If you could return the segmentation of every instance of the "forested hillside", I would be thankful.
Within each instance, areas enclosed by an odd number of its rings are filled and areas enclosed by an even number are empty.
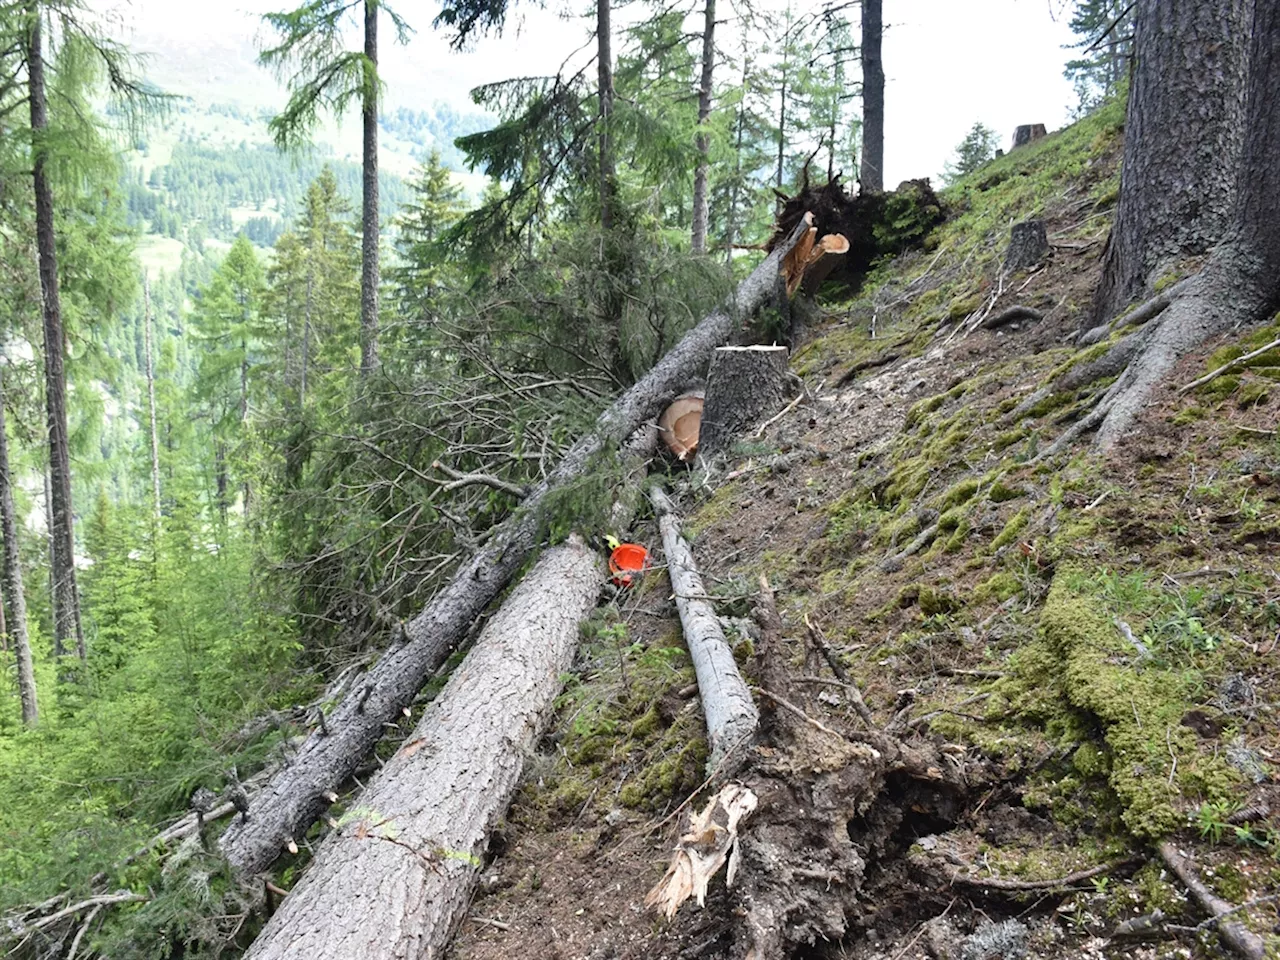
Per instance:
[[[1052,51],[1078,95],[1071,126],[993,131],[976,116],[939,179],[884,181],[895,79],[933,64],[885,62],[883,38],[907,12],[877,0],[725,8],[714,1],[616,10],[603,0],[567,30],[559,73],[504,78],[500,62],[469,110],[432,100],[385,110],[387,53],[438,30],[463,58],[482,37],[517,26],[524,8],[501,0],[448,0],[435,17],[378,1],[315,0],[262,17],[253,40],[280,93],[270,112],[154,88],[111,15],[82,0],[0,3],[0,949],[13,958],[624,958],[957,960],[1275,956],[1280,940],[1279,738],[1280,450],[1275,412],[1280,345],[1280,1],[1054,0],[1076,46]],[[341,121],[360,131],[358,155],[339,155],[326,136]]]

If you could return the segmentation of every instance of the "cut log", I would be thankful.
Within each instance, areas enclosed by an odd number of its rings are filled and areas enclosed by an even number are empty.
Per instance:
[[[745,430],[779,407],[785,394],[789,352],[785,347],[757,345],[746,347],[721,347],[714,351],[711,361],[699,437],[699,449],[704,460],[726,452],[735,438],[743,434]]]
[[[674,505],[662,490],[656,487],[650,493],[658,517],[670,578],[686,642],[694,668],[707,725],[710,745],[708,772],[714,773],[729,753],[752,738],[758,725],[759,715],[749,689],[743,680],[714,610],[708,599],[691,550],[681,531]]]
[[[252,960],[345,960],[440,956],[470,902],[491,830],[505,813],[520,776],[525,756],[536,744],[577,646],[579,625],[594,607],[604,577],[601,559],[576,539],[546,552],[485,627],[475,647],[422,718],[414,732],[369,785],[359,804],[322,844],[316,858],[245,955]]]
[[[326,810],[328,794],[340,789],[382,736],[384,725],[398,719],[425,681],[441,666],[485,608],[500,593],[538,544],[541,527],[540,511],[550,493],[563,488],[594,467],[599,457],[651,418],[690,381],[703,373],[714,348],[726,342],[742,323],[774,294],[782,260],[811,224],[804,219],[739,286],[730,302],[701,321],[647,374],[601,414],[592,431],[576,442],[553,472],[530,492],[518,511],[502,522],[479,550],[459,565],[452,578],[405,628],[406,642],[387,651],[327,718],[326,729],[313,732],[294,757],[253,800],[247,816],[236,820],[220,838],[221,851],[238,874],[253,874],[270,867],[291,838],[298,837]]]
[[[682,462],[691,462],[696,453],[700,438],[700,426],[704,403],[704,393],[700,390],[687,393],[673,401],[662,413],[657,424],[659,435],[669,450]]]
[[[1044,221],[1036,219],[1031,219],[1013,225],[1005,261],[1005,269],[1010,272],[1029,268],[1040,264],[1048,255],[1050,251]]]

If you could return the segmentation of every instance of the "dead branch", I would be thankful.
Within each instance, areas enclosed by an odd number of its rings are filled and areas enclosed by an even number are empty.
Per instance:
[[[1280,337],[1262,347],[1228,362],[1210,373],[1198,379],[1179,388],[1178,394],[1181,395],[1206,384],[1226,373],[1265,353],[1280,347]]]
[[[1004,878],[992,878],[970,877],[955,871],[947,871],[950,883],[1005,891],[1020,892],[1050,890],[1068,887],[1131,865],[1138,861],[1131,857],[1075,872],[1062,877],[1045,880],[1020,880]]]
[[[1264,960],[1267,952],[1263,940],[1237,920],[1228,920],[1228,916],[1238,912],[1236,906],[1220,898],[1200,880],[1193,862],[1175,849],[1171,841],[1160,842],[1158,849],[1164,864],[1175,874],[1204,910],[1211,914],[1223,942],[1239,955],[1247,960]]]
[[[853,707],[869,728],[876,728],[875,720],[851,675],[847,672],[817,626],[806,615],[804,621],[814,646],[819,650],[835,675],[848,690]]]
[[[434,461],[432,467],[451,478],[450,482],[440,484],[440,489],[445,493],[465,486],[482,485],[511,495],[519,499],[526,497],[530,491],[527,487],[505,481],[493,475],[480,473],[462,473],[438,461]]]

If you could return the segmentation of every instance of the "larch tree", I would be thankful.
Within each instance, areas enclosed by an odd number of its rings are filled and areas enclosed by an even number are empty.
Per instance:
[[[287,80],[290,97],[283,111],[271,120],[270,129],[280,147],[296,147],[307,140],[324,111],[341,116],[354,101],[360,104],[362,123],[362,236],[360,354],[361,379],[367,379],[378,366],[380,268],[379,264],[378,109],[381,81],[378,69],[378,15],[385,13],[393,25],[398,43],[406,43],[411,29],[383,0],[309,0],[291,11],[265,14],[263,19],[279,35],[275,44],[260,51],[259,60]],[[344,50],[342,33],[350,18],[359,9],[364,41],[361,50]]]
[[[1214,0],[1210,2],[1140,0],[1136,10],[1136,72],[1131,93],[1120,204],[1107,255],[1107,272],[1101,293],[1104,304],[1125,302],[1120,290],[1140,289],[1161,254],[1200,249],[1217,240],[1201,270],[1161,296],[1168,305],[1158,317],[1120,341],[1090,368],[1097,377],[1120,374],[1092,411],[1056,443],[1056,450],[1088,429],[1098,428],[1098,446],[1108,449],[1129,431],[1175,363],[1209,339],[1270,315],[1280,304],[1280,113],[1274,109],[1274,91],[1280,88],[1280,0]],[[1165,186],[1162,197],[1151,193],[1156,183]]]
[[[884,154],[885,76],[882,57],[883,21],[882,0],[861,0],[861,53],[863,73],[863,100],[862,149],[860,167],[860,179],[862,190],[869,192],[882,192],[884,188],[883,172]]]

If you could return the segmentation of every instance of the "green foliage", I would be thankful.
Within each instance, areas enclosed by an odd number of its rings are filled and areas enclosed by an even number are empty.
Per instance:
[[[948,164],[943,176],[945,183],[950,184],[974,172],[992,159],[999,141],[997,133],[980,122],[976,122],[969,132],[956,148],[954,161]]]

